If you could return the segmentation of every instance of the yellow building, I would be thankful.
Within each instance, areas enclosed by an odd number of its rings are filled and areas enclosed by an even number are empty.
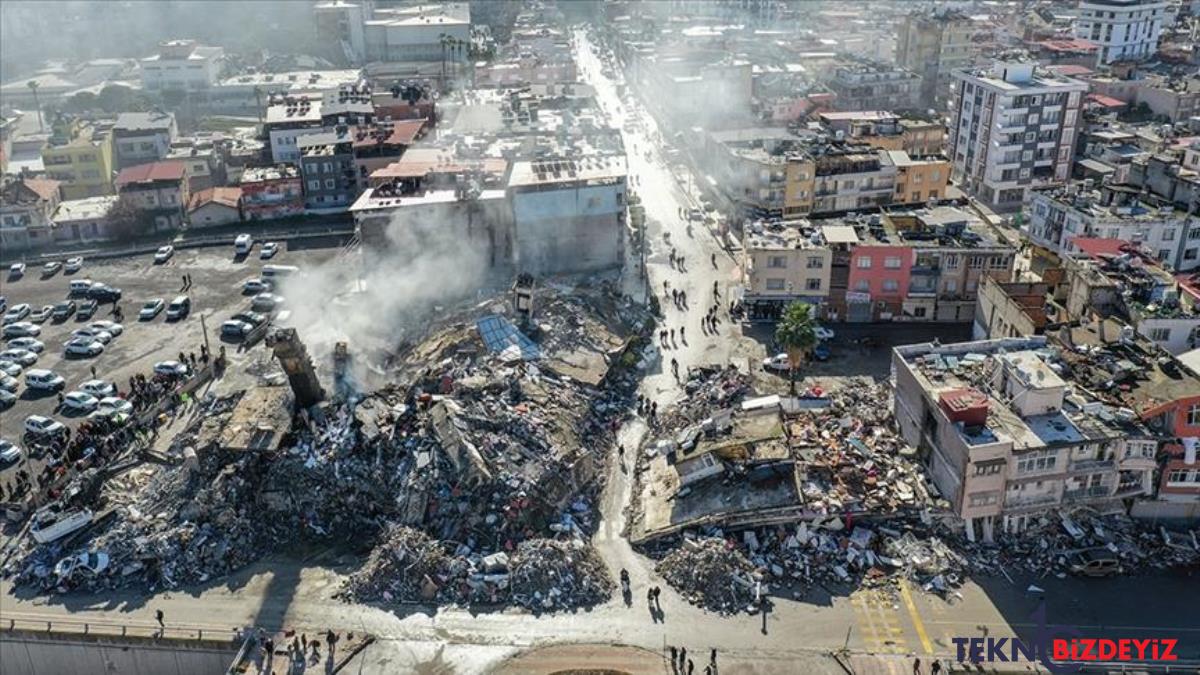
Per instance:
[[[913,205],[926,203],[932,200],[944,200],[950,172],[950,163],[943,157],[931,157],[915,159],[902,151],[887,151],[888,160],[897,168],[893,204]]]
[[[111,131],[98,125],[78,120],[61,120],[56,123],[49,143],[42,150],[42,161],[50,178],[60,181],[62,194],[66,201],[114,194],[113,181],[113,148]]]
[[[811,212],[815,177],[815,164],[811,158],[803,157],[789,157],[786,167],[783,217],[789,219],[803,216]]]

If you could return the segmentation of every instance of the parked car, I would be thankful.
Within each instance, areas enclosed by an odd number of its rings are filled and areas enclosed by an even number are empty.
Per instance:
[[[762,361],[762,366],[765,370],[777,372],[782,372],[786,373],[790,368],[790,364],[787,353],[779,353],[774,356],[767,358]]]
[[[185,318],[190,312],[191,303],[189,297],[184,294],[173,299],[166,309],[166,317],[167,321],[175,321]]]
[[[1101,577],[1119,574],[1123,572],[1123,568],[1117,556],[1108,549],[1103,547],[1099,547],[1078,552],[1071,558],[1070,571],[1081,576]]]
[[[258,278],[247,280],[243,285],[243,294],[257,294],[273,290],[274,285],[270,280]]]
[[[99,400],[90,394],[80,391],[72,391],[65,395],[63,399],[63,407],[82,412],[87,413],[95,410],[99,403]]]
[[[97,320],[88,325],[91,329],[109,333],[113,336],[120,336],[123,332],[123,326],[122,324],[107,320]]]
[[[100,283],[95,283],[91,287],[87,292],[88,297],[103,303],[120,301],[122,295],[121,289],[108,286]]]
[[[25,419],[25,429],[27,434],[37,437],[53,436],[57,436],[66,432],[66,428],[63,424],[45,416],[35,415],[31,415]]]
[[[52,313],[53,318],[58,321],[64,321],[77,311],[77,304],[71,300],[66,300],[68,301],[61,302],[54,306]]]
[[[80,303],[76,315],[76,320],[86,320],[91,318],[95,313],[98,308],[99,303],[94,299],[88,299]]]
[[[19,385],[19,381],[14,376],[6,374],[0,374],[0,390],[15,392]]]
[[[260,250],[260,259],[264,260],[271,259],[279,251],[279,244],[275,242],[269,242],[264,244]]]
[[[164,264],[173,256],[174,252],[173,246],[168,245],[159,248],[154,255],[154,264]]]
[[[267,292],[256,295],[252,300],[251,307],[254,312],[271,312],[284,302],[284,297]]]
[[[0,351],[0,360],[8,360],[19,364],[24,367],[28,367],[34,365],[38,359],[38,354],[31,351],[19,348],[10,348]]]
[[[14,378],[21,374],[23,367],[19,364],[12,361],[4,360],[0,360],[0,373],[5,377]]]
[[[20,459],[22,453],[22,449],[14,443],[5,439],[0,439],[0,462],[8,464],[15,462]]]
[[[15,404],[18,399],[15,393],[6,389],[0,389],[0,408],[6,409]]]
[[[67,273],[74,273],[79,271],[83,268],[84,261],[83,257],[76,256],[67,259],[64,264],[64,271]]]
[[[103,415],[122,414],[133,414],[133,405],[125,399],[113,396],[100,399],[96,412]]]
[[[226,337],[237,339],[244,338],[254,327],[246,322],[232,319],[226,321],[221,324],[221,334]]]
[[[31,305],[25,303],[21,303],[13,306],[4,313],[3,320],[3,324],[8,325],[22,320],[29,316],[32,311]]]
[[[188,366],[177,361],[172,360],[168,360],[154,364],[154,371],[156,374],[170,376],[184,376],[188,374]]]
[[[139,312],[139,320],[146,321],[152,320],[164,309],[165,305],[164,301],[160,298],[156,298],[144,303]]]
[[[42,276],[47,278],[52,276],[62,269],[63,266],[61,262],[53,261],[45,263],[42,267]]]
[[[34,338],[28,337],[23,337],[10,340],[7,345],[10,348],[14,348],[26,350],[39,355],[44,349],[44,343]]]
[[[0,295],[0,313],[6,312],[8,307],[7,296]]]
[[[26,321],[20,321],[18,322],[9,324],[4,327],[3,334],[4,338],[25,337],[35,337],[41,334],[41,328],[33,323]]]
[[[256,328],[268,319],[265,315],[251,311],[247,312],[241,312],[236,314],[231,317],[231,320],[242,321],[247,323]]]
[[[91,288],[95,284],[92,280],[85,278],[74,279],[69,282],[69,296],[73,296],[82,295],[86,296]]]
[[[65,355],[76,355],[90,357],[94,357],[104,352],[105,344],[97,340],[84,337],[78,337],[68,341],[65,345]]]
[[[36,323],[43,323],[50,318],[53,312],[54,308],[52,305],[45,305],[40,308],[32,312],[29,316],[29,321]]]
[[[79,390],[98,398],[104,398],[116,395],[116,388],[113,383],[100,379],[92,379],[84,382],[79,386]]]
[[[98,341],[106,345],[113,339],[113,335],[106,331],[90,327],[77,329],[72,332],[72,338],[75,339],[79,338]]]
[[[9,268],[9,274],[10,280],[20,279],[24,275],[27,268],[26,264],[21,262],[13,263]]]
[[[235,240],[235,254],[240,255],[246,255],[253,249],[253,240],[250,234],[244,233],[238,235]]]

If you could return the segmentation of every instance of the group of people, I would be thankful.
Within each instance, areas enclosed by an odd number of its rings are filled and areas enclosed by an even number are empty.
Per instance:
[[[669,646],[671,661],[671,672],[675,675],[693,675],[695,666],[693,659],[688,657],[688,653],[686,647],[681,647]],[[717,671],[717,651],[715,648],[710,650],[710,659],[704,670],[704,675],[716,675]]]

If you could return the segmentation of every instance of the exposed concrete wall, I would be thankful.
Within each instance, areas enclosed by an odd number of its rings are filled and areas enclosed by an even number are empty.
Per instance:
[[[19,631],[0,632],[0,664],[5,675],[45,675],[55,673],[142,675],[220,675],[226,672],[237,652],[237,646],[233,642],[209,641],[156,640],[148,638],[128,638]]]

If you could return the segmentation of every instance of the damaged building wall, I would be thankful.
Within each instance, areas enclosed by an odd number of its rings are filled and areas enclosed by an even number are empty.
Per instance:
[[[512,263],[514,237],[512,211],[502,192],[489,191],[475,198],[415,200],[398,208],[385,208],[356,212],[355,217],[359,235],[365,250],[379,256],[386,256],[390,262],[399,265],[408,257],[417,257],[430,242],[454,241],[467,254],[493,268],[506,266]]]
[[[515,189],[511,192],[516,236],[516,263],[521,271],[542,274],[593,271],[616,267],[623,263],[626,197],[624,176],[601,182],[584,184],[562,183],[539,186],[535,189]]]

